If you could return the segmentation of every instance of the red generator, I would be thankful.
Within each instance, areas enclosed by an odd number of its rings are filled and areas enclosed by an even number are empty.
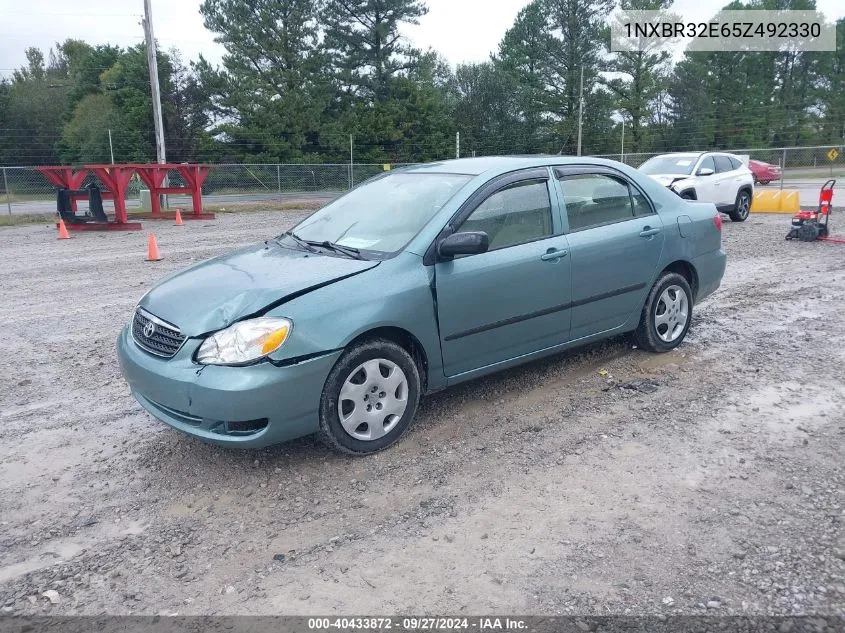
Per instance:
[[[832,179],[825,182],[820,191],[818,207],[816,211],[802,211],[793,216],[791,223],[792,227],[786,236],[786,240],[797,239],[807,242],[821,240],[845,243],[845,240],[836,239],[829,237],[829,221],[832,205],[833,190],[836,181]]]

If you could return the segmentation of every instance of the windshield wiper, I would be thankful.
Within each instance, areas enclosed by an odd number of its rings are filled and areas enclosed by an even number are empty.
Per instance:
[[[314,253],[319,253],[319,251],[315,249],[312,243],[299,237],[291,231],[286,231],[282,236],[282,237],[286,236],[292,239],[300,246],[309,252]]]
[[[308,244],[315,246],[319,246],[345,255],[354,259],[365,259],[360,253],[360,249],[340,245],[334,242],[328,241],[318,242],[312,241],[308,241]]]
[[[287,236],[294,240],[299,245],[306,250],[313,253],[320,253],[315,247],[319,247],[337,252],[354,259],[365,259],[360,253],[359,249],[351,247],[346,247],[330,241],[316,241],[303,239],[291,231],[288,231],[282,235]]]

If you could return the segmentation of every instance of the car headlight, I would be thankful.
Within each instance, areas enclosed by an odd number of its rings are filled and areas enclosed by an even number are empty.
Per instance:
[[[293,326],[292,322],[286,318],[260,317],[239,322],[208,337],[201,345],[196,356],[197,363],[208,365],[237,365],[249,363],[264,357],[280,348],[288,338]]]

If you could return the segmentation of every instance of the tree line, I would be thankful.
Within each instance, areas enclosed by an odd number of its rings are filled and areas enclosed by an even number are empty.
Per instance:
[[[436,51],[415,49],[401,34],[402,25],[415,23],[428,11],[423,0],[204,0],[200,9],[206,27],[227,50],[219,67],[202,58],[185,62],[176,50],[157,53],[168,161],[251,162],[343,162],[348,160],[351,136],[356,162],[414,162],[455,156],[455,132],[461,132],[461,154],[576,153],[583,72],[582,154],[620,153],[624,134],[625,153],[845,143],[845,18],[837,21],[837,52],[687,52],[674,66],[666,50],[651,49],[614,53],[609,50],[609,20],[617,0],[534,0],[522,9],[488,61],[458,65],[454,70]],[[45,53],[33,47],[26,51],[27,64],[0,82],[0,165],[103,163],[154,161],[155,139],[145,47],[95,46],[70,38]],[[752,0],[727,4],[726,9],[815,9],[815,0]],[[624,10],[671,10],[671,0],[618,0]]]

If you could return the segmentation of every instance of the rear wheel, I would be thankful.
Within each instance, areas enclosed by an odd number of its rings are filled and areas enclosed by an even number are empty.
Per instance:
[[[321,437],[332,448],[350,454],[365,454],[379,451],[396,442],[412,421],[419,401],[421,381],[418,367],[409,353],[396,343],[381,338],[354,344],[342,355],[328,376],[322,393],[319,412]]]
[[[768,180],[763,180],[758,182],[763,185],[767,185],[772,181]]]
[[[693,301],[691,289],[686,279],[678,273],[668,272],[660,277],[650,291],[641,315],[640,323],[634,334],[638,346],[652,352],[667,352],[676,347],[684,340],[691,321]]]
[[[731,220],[735,222],[742,222],[746,220],[750,212],[751,196],[747,190],[741,190],[737,195],[734,210],[729,213]]]
[[[681,192],[680,196],[682,199],[689,200],[694,200],[696,199],[694,194],[690,191],[686,191],[682,193]]]

